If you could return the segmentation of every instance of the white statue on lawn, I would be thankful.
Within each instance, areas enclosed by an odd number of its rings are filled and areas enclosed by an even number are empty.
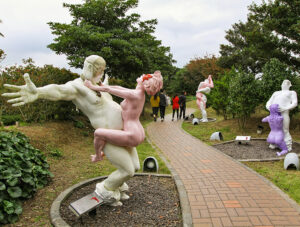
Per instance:
[[[297,97],[297,93],[294,91],[289,90],[291,86],[292,86],[290,81],[288,80],[284,80],[281,86],[282,90],[274,92],[271,97],[268,101],[266,105],[266,109],[270,110],[270,106],[273,104],[278,104],[279,108],[279,112],[280,112],[283,118],[283,122],[284,140],[287,146],[289,152],[290,151],[292,150],[292,138],[289,132],[289,126],[290,122],[289,111],[296,107],[298,104]],[[275,148],[275,145],[271,144],[270,143],[270,148],[273,149]]]
[[[211,75],[209,75],[208,78],[201,82],[200,83],[196,92],[196,96],[197,100],[196,102],[198,106],[201,111],[202,115],[202,117],[201,121],[204,122],[208,122],[206,108],[207,96],[206,98],[205,94],[209,94],[211,90],[214,86]]]
[[[148,93],[156,93],[162,86],[162,78],[159,70],[152,74],[143,75],[137,79],[138,84],[136,89],[129,89],[118,86],[108,86],[108,76],[100,86],[95,85],[101,81],[106,66],[106,62],[102,57],[95,55],[91,55],[85,59],[83,71],[81,77],[62,85],[52,84],[42,87],[37,88],[30,79],[28,74],[24,74],[25,85],[19,86],[6,84],[5,87],[17,91],[13,93],[6,93],[1,96],[8,97],[15,97],[7,101],[14,106],[20,106],[34,101],[38,99],[45,99],[53,101],[63,100],[72,101],[89,119],[93,127],[96,129],[94,143],[97,154],[92,156],[92,161],[101,161],[104,152],[108,160],[118,169],[110,174],[106,180],[96,185],[96,192],[104,201],[109,203],[114,206],[123,205],[119,200],[124,200],[130,197],[124,193],[129,190],[126,182],[140,167],[137,151],[134,146],[143,141],[144,137],[144,130],[142,126],[139,122],[139,115],[143,108],[145,97],[145,91]],[[111,96],[108,92],[117,95],[125,99],[121,106],[112,100]],[[101,132],[106,131],[111,134],[106,138]],[[136,110],[134,115],[131,110],[129,115],[129,108]],[[139,141],[134,142],[136,138],[137,137]],[[152,91],[154,86],[156,91]],[[129,121],[134,121],[131,125]],[[139,136],[136,136],[137,132]]]

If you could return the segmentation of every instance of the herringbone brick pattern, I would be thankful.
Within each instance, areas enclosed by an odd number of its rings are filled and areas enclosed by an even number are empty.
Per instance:
[[[181,121],[172,122],[169,114],[164,122],[153,122],[147,128],[148,137],[162,152],[178,175],[183,183],[187,193],[192,213],[193,226],[214,226],[218,227],[227,226],[300,226],[300,217],[299,208],[285,199],[277,189],[273,187],[266,181],[249,169],[225,155],[184,132],[181,128]]]

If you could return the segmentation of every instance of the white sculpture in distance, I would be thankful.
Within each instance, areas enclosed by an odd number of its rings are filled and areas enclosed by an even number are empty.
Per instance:
[[[213,76],[209,75],[208,78],[201,82],[200,83],[196,92],[196,96],[197,100],[196,102],[200,110],[201,110],[202,116],[201,122],[208,122],[206,108],[207,96],[206,98],[205,94],[209,94],[211,90],[214,86],[213,82],[212,77]]]
[[[284,80],[281,86],[282,90],[274,92],[271,97],[268,101],[266,105],[266,109],[270,110],[270,106],[273,104],[278,104],[279,106],[279,111],[281,114],[283,118],[283,122],[284,140],[288,148],[288,152],[292,150],[292,138],[289,131],[290,119],[289,115],[289,111],[296,107],[298,104],[297,95],[298,94],[294,91],[289,90],[292,85],[290,81],[288,80]],[[273,144],[269,144],[271,149],[275,149],[275,147]]]

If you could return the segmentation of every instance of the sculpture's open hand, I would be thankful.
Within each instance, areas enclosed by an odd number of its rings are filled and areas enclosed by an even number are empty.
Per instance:
[[[28,73],[25,73],[23,77],[25,81],[25,85],[18,86],[9,84],[4,84],[5,87],[12,90],[14,90],[17,92],[6,93],[2,94],[2,96],[7,97],[14,97],[13,99],[9,99],[8,102],[14,104],[11,106],[19,106],[23,105],[27,103],[33,102],[38,99],[38,94],[37,89],[34,83],[31,81],[29,76]]]

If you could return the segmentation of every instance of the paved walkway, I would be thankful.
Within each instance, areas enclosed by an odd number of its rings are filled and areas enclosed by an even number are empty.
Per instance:
[[[167,159],[172,168],[172,174],[178,176],[183,184],[188,198],[190,210],[193,226],[216,226],[216,227],[229,226],[300,226],[300,211],[299,206],[268,181],[243,165],[186,133],[181,128],[182,121],[176,121],[172,122],[169,114],[164,122],[160,122],[160,119],[156,122],[151,123],[147,128],[148,137],[155,146],[160,149],[163,154]]]

